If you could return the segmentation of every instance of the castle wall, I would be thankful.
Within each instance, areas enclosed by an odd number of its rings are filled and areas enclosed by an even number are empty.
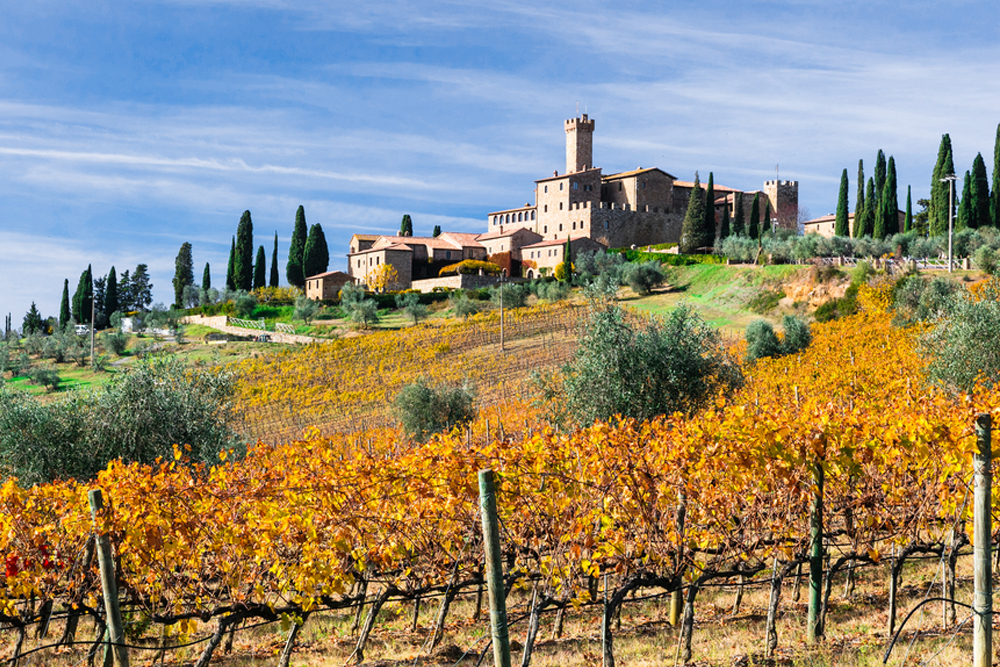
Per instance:
[[[592,224],[589,234],[591,238],[610,248],[650,245],[679,242],[683,216],[645,207],[638,211],[611,206],[593,211]]]

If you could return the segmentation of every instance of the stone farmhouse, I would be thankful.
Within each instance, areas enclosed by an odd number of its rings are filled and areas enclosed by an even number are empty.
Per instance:
[[[803,222],[803,234],[815,233],[828,238],[835,236],[836,214],[831,214]],[[902,232],[905,224],[905,212],[897,210],[898,220],[898,230],[893,230],[897,232]],[[854,212],[848,212],[848,219],[849,235],[854,236],[854,222],[855,216]]]
[[[350,277],[363,283],[384,264],[392,265],[399,277],[394,287],[424,289],[423,280],[436,278],[441,267],[466,259],[481,259],[506,253],[505,262],[529,279],[548,272],[561,262],[565,241],[570,240],[572,252],[679,242],[682,224],[694,182],[680,181],[662,169],[652,167],[605,175],[600,167],[593,167],[593,135],[596,122],[585,114],[563,122],[566,139],[566,171],[535,181],[534,203],[489,213],[484,234],[442,233],[438,238],[359,235],[352,237],[348,257]],[[761,191],[745,192],[714,184],[716,218],[720,222],[726,207],[733,217],[740,192],[746,217],[750,213],[754,194],[759,194],[775,226],[797,229],[798,185],[796,181],[766,181]]]

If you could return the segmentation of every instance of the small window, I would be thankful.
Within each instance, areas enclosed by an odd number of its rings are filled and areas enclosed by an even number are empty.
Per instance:
[[[622,184],[620,181],[618,184],[618,190],[621,191],[622,189]]]
[[[543,205],[543,212],[547,212],[547,204],[545,205]]]
[[[449,250],[445,252],[446,256],[446,259],[451,259],[451,251]]]
[[[547,233],[547,226],[543,226],[543,234]]]
[[[544,193],[546,193],[548,192],[548,188],[546,184],[543,188]]]
[[[642,184],[642,188],[645,189],[646,187],[646,181],[643,181]]]
[[[561,222],[559,225],[559,232],[563,231],[563,226]]]
[[[579,186],[578,182],[573,182],[572,186],[573,190],[577,190],[579,189],[578,185]]]
[[[531,211],[531,220],[534,221],[535,219],[535,211]]]
[[[563,189],[563,185],[565,185],[561,182],[560,181],[559,188],[561,192]]]
[[[561,201],[559,204],[559,210],[563,210],[563,204]]]
[[[577,226],[577,224],[575,220],[572,225],[572,229],[575,230],[576,230]]]

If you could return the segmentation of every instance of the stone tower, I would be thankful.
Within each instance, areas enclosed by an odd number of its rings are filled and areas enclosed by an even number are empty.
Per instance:
[[[770,180],[764,182],[763,191],[769,202],[772,216],[777,218],[777,224],[778,228],[798,231],[798,181]]]
[[[592,144],[592,137],[594,129],[594,121],[588,118],[586,113],[580,117],[565,121],[566,141],[566,174],[579,172],[593,167]]]

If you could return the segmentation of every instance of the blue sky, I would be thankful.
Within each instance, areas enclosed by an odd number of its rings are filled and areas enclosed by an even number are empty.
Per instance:
[[[531,201],[533,180],[565,168],[563,120],[585,110],[596,120],[594,162],[607,173],[655,165],[684,180],[713,171],[717,183],[753,190],[773,175],[800,181],[800,202],[814,217],[834,210],[841,169],[850,174],[852,208],[858,158],[870,175],[879,147],[897,158],[901,199],[908,184],[924,198],[942,133],[950,132],[960,173],[982,152],[992,173],[993,140],[1000,120],[1000,23],[995,2],[623,2],[318,2],[307,0],[0,1],[0,299],[0,310],[18,325],[33,300],[46,316],[57,314],[64,277],[72,290],[88,263],[98,275],[147,263],[153,276],[155,300],[170,304],[174,257],[183,241],[192,242],[197,276],[210,261],[215,285],[223,284],[230,239],[245,208],[252,212],[257,242],[268,249],[277,231],[282,274],[296,207],[304,204],[308,223],[321,223],[331,247],[331,268],[346,268],[347,241],[353,232],[393,232],[408,212],[419,235],[437,225],[457,231],[484,231],[486,212]]]

